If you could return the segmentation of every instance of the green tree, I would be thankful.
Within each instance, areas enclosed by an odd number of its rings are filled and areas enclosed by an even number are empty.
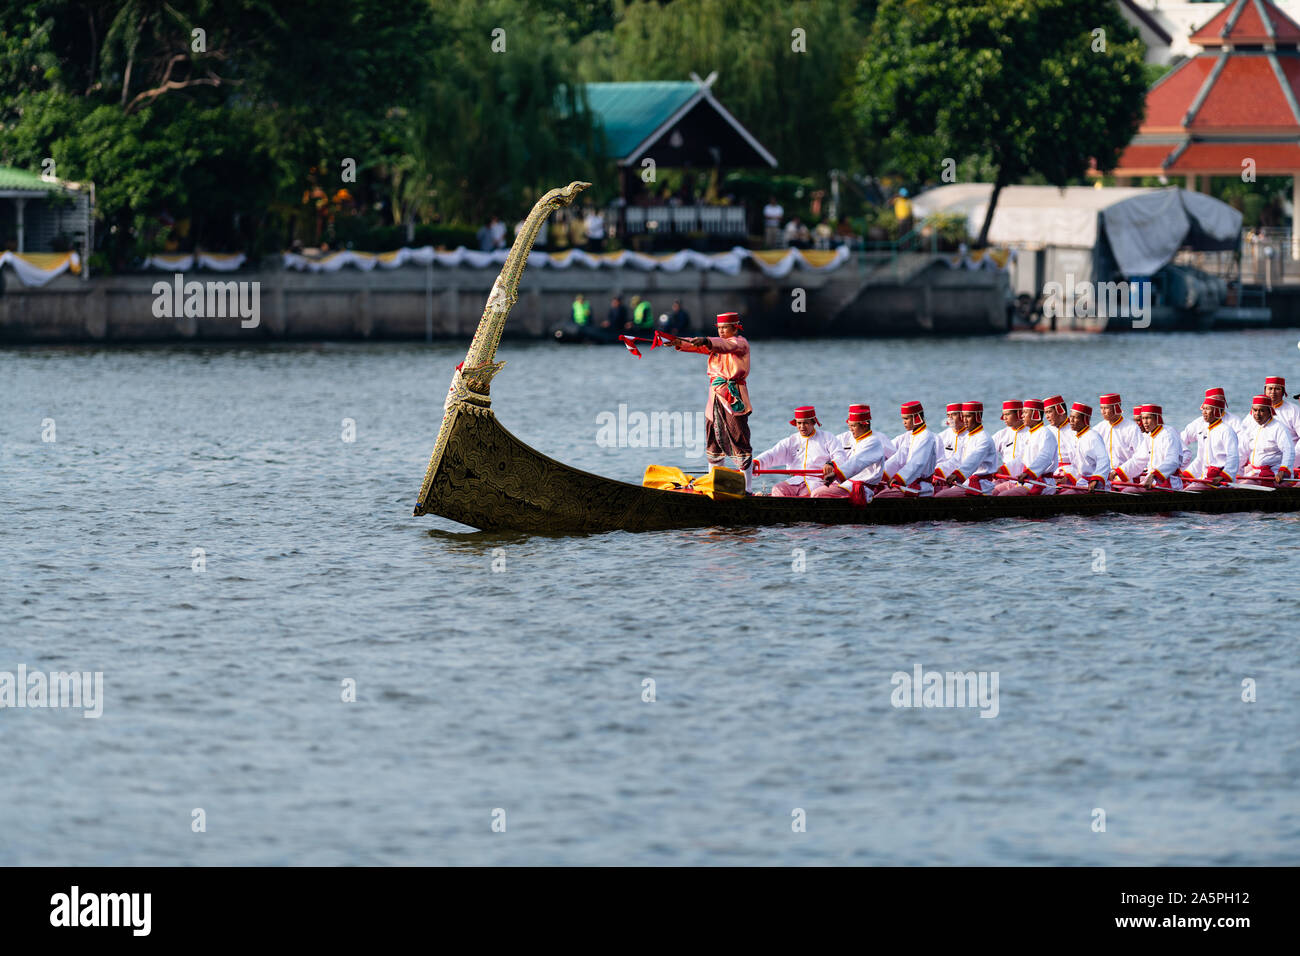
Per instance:
[[[991,199],[977,243],[984,246],[1001,188],[1036,172],[1052,185],[1063,186],[1085,174],[1093,161],[1103,173],[1112,169],[1141,122],[1145,93],[1142,43],[1109,0],[882,0],[857,73],[856,108],[865,135],[880,140],[897,171],[920,179],[933,178],[943,159],[987,155],[995,172]]]
[[[387,200],[393,190],[392,170],[409,146],[409,124],[391,121],[392,110],[413,114],[433,67],[429,53],[443,41],[430,0],[317,0],[312,4],[280,4],[272,0],[44,0],[11,2],[0,13],[0,161],[33,169],[50,156],[61,178],[96,181],[98,214],[110,227],[100,232],[118,263],[156,246],[171,221],[188,220],[194,238],[217,248],[234,245],[255,251],[279,245],[286,223],[277,220],[277,209],[289,219],[316,167],[319,179],[333,190],[341,186],[341,159],[354,159],[358,177],[349,190],[367,200]]]
[[[601,151],[561,21],[536,7],[511,0],[446,0],[438,5],[447,16],[446,27],[457,40],[441,49],[436,69],[414,121],[414,180],[436,182],[438,207],[446,214],[479,223],[494,213],[508,218],[549,188],[596,175]]]
[[[850,164],[854,145],[852,117],[841,96],[850,85],[864,43],[871,2],[849,4],[836,0],[734,0],[637,0],[616,7],[613,31],[591,33],[576,47],[583,75],[588,81],[685,80],[692,71],[703,77],[717,70],[713,91],[722,103],[777,157],[783,173],[824,175],[829,168]]]

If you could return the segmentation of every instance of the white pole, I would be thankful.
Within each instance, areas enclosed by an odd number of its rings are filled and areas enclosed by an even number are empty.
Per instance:
[[[15,198],[16,208],[16,230],[17,252],[21,253],[25,251],[24,235],[24,210],[26,198]]]
[[[426,343],[432,343],[433,339],[433,308],[432,303],[433,269],[432,260],[426,265]]]
[[[1300,233],[1297,229],[1297,219],[1300,212],[1300,172],[1293,174],[1292,214],[1291,237],[1291,258],[1295,260],[1300,259]]]

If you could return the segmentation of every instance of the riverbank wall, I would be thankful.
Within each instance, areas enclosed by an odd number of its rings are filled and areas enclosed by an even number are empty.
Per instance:
[[[256,323],[227,315],[175,316],[184,309],[164,308],[160,298],[174,299],[175,274],[162,272],[81,279],[66,274],[41,287],[23,287],[10,277],[0,298],[0,343],[98,343],[354,339],[408,340],[468,338],[475,329],[497,273],[494,269],[405,266],[390,270],[308,273],[282,269],[243,270],[227,274],[198,270],[182,274],[181,283],[258,283],[245,289],[247,300],[257,302]],[[696,331],[707,330],[715,313],[740,311],[749,334],[761,337],[827,335],[982,334],[1006,331],[1005,278],[998,273],[951,269],[936,260],[907,270],[873,268],[851,261],[833,272],[794,271],[774,279],[753,268],[734,275],[690,267],[675,273],[624,268],[530,270],[524,274],[506,335],[541,339],[569,317],[574,296],[582,292],[593,304],[593,315],[602,318],[614,294],[648,298],[656,316],[670,311],[673,298],[682,300]]]

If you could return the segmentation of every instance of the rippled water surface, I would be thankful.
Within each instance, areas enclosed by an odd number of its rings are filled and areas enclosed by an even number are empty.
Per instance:
[[[0,864],[826,864],[1295,864],[1300,857],[1296,579],[1300,521],[1296,515],[1156,516],[878,528],[809,526],[562,537],[489,536],[411,513],[462,344],[110,350],[0,350],[0,669],[103,671],[105,703],[98,721],[71,710],[0,709]],[[1239,413],[1268,372],[1300,377],[1294,331],[1211,335],[754,343],[755,448],[785,437],[791,407],[813,402],[830,425],[851,401],[870,401],[885,432],[898,432],[897,404],[1049,395],[1160,401],[1178,428],[1196,415],[1203,388],[1221,383]],[[697,410],[704,397],[702,357],[506,342],[493,404],[506,427],[542,451],[577,466],[635,482],[648,462],[698,464],[678,449],[598,447],[599,412]],[[999,711],[892,707],[891,674],[924,670],[998,672]],[[791,832],[795,807],[806,813],[806,833]],[[359,699],[342,703],[342,681],[351,678]],[[1243,703],[1243,679],[1255,681],[1257,701]],[[203,808],[207,832],[192,832],[194,809]],[[494,809],[505,810],[506,832],[492,832]],[[343,441],[343,419],[355,420],[356,441]]]

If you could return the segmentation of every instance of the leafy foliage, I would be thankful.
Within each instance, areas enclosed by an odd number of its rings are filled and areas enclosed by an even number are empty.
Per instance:
[[[1093,0],[882,0],[857,76],[857,111],[867,135],[881,140],[898,170],[918,179],[935,178],[943,159],[986,155],[994,171],[994,194],[978,242],[983,245],[1001,187],[1038,173],[1050,184],[1063,186],[1086,173],[1092,160],[1102,172],[1112,169],[1142,120],[1145,92],[1142,44],[1111,2]],[[1097,30],[1104,31],[1105,51],[1099,49]]]

